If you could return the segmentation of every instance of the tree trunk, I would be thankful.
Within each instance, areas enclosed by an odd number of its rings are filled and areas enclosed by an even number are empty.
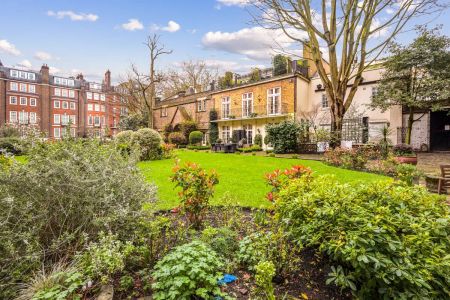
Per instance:
[[[331,136],[330,147],[335,148],[340,146],[342,137],[342,133],[343,123],[345,112],[344,106],[337,100],[335,100],[333,105],[331,107]]]
[[[410,108],[409,111],[408,121],[407,126],[407,130],[405,139],[405,143],[407,144],[411,144],[411,140],[412,128],[414,121],[414,112],[412,108]]]

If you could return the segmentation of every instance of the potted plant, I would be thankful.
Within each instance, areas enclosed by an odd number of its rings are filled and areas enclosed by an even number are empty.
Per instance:
[[[417,158],[416,154],[413,150],[412,146],[407,144],[398,144],[393,147],[393,153],[395,157],[396,160],[400,163],[406,163],[414,165],[418,164],[417,163]]]
[[[320,128],[322,129],[318,129],[315,133],[315,137],[317,145],[317,152],[320,153],[324,153],[329,147],[330,133],[328,130],[324,129]]]

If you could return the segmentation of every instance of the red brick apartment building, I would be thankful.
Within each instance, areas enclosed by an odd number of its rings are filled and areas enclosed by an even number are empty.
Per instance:
[[[107,71],[102,83],[89,82],[84,79],[82,73],[75,78],[51,75],[47,65],[43,65],[39,71],[25,70],[3,66],[0,61],[0,125],[9,124],[35,125],[49,137],[57,139],[66,134],[73,136],[109,136],[117,133],[120,117],[127,113],[124,103],[115,86],[111,85],[111,71]]]

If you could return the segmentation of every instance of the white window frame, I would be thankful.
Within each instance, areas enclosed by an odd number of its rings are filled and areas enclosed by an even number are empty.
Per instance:
[[[61,115],[59,114],[54,114],[53,117],[53,124],[61,124]]]
[[[322,93],[321,98],[321,108],[323,109],[327,109],[329,108],[329,104],[328,99],[326,93]]]
[[[37,114],[34,112],[30,112],[29,115],[30,124],[36,124],[37,122]]]
[[[62,97],[66,97],[67,99],[68,95],[68,90],[64,89],[61,90],[61,95]]]
[[[224,119],[228,119],[230,115],[231,107],[231,98],[228,96],[224,97],[222,97],[221,106],[222,104],[222,118]]]
[[[93,117],[94,116],[90,115],[88,117],[88,125],[93,125]]]
[[[19,90],[19,86],[17,82],[10,82],[10,90],[13,91],[17,91]]]
[[[231,133],[230,126],[222,126],[222,140],[224,143],[228,143],[229,142],[231,137]]]
[[[9,104],[12,105],[17,105],[18,101],[17,103],[18,99],[17,101],[17,96],[10,96],[9,99]],[[14,102],[13,100],[14,98]]]
[[[74,90],[69,90],[69,98],[75,98],[75,94]]]
[[[28,86],[29,92],[30,93],[36,93],[36,86],[34,85],[30,85]]]
[[[69,123],[70,118],[69,115],[65,114],[62,114],[61,117],[61,124],[64,125],[68,125]]]
[[[94,107],[94,111],[99,112],[100,112],[100,105],[99,104],[95,104]]]
[[[61,89],[59,88],[55,88],[54,91],[54,95],[57,96],[61,96]]]
[[[59,127],[55,127],[53,131],[53,134],[54,138],[60,138],[61,136],[61,132]]]
[[[92,92],[88,92],[86,93],[87,99],[93,99],[93,93]]]
[[[19,87],[20,92],[25,92],[26,94],[27,90],[27,84],[23,83],[21,83],[20,82]]]
[[[106,101],[106,97],[105,94],[100,94],[100,100],[102,101]]]
[[[53,108],[61,109],[59,108],[61,108],[61,104],[59,100],[54,100],[53,103]]]
[[[167,117],[168,115],[167,107],[162,107],[160,113],[160,117]]]
[[[76,123],[76,115],[71,115],[70,114],[69,119],[74,126]]]
[[[101,124],[101,120],[100,116],[94,116],[94,126],[100,126]],[[97,121],[98,119],[98,123]]]
[[[93,111],[93,104],[90,104],[90,102],[87,106],[87,110],[89,111]]]
[[[19,124],[27,124],[28,122],[28,112],[22,111],[20,111],[19,114]]]
[[[99,94],[97,93],[93,93],[93,99],[97,101],[99,100]]]
[[[69,109],[69,103],[66,101],[62,101],[62,109]]]
[[[74,102],[70,102],[69,105],[70,105],[70,109],[72,110],[76,110],[76,103]]]
[[[35,98],[30,98],[30,106],[35,106],[33,107],[37,106],[37,99]]]
[[[10,111],[9,114],[9,122],[12,123],[16,123],[17,121],[17,111]]]
[[[20,97],[19,102],[20,105],[25,106],[28,104],[28,101],[26,97]]]
[[[281,88],[279,87],[275,87],[267,89],[267,111],[268,115],[277,115],[281,114]]]
[[[253,112],[253,93],[251,92],[247,93],[242,94],[242,117],[250,117],[250,116]]]

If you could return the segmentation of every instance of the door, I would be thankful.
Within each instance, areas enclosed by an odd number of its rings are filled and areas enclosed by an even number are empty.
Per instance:
[[[430,145],[432,151],[450,151],[450,119],[449,110],[445,110],[447,111],[431,112],[430,129]]]

